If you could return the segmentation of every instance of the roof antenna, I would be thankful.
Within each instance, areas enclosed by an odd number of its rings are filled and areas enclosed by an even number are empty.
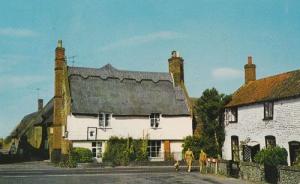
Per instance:
[[[68,61],[69,59],[72,64],[72,67],[74,67],[75,61],[75,57],[78,57],[75,55],[73,56],[67,57]]]
[[[40,88],[38,88],[34,89],[37,91],[37,99],[39,99],[39,96]]]

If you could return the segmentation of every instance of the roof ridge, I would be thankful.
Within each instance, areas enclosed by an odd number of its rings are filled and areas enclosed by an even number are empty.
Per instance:
[[[107,69],[109,68],[115,70],[119,72],[126,72],[139,73],[143,73],[158,74],[166,74],[166,75],[168,74],[169,76],[169,72],[161,72],[145,71],[129,70],[118,69],[114,67],[114,66],[109,63],[105,65],[104,66],[99,68],[85,67],[69,66],[68,67],[72,69],[91,69],[96,70]]]
[[[257,81],[264,80],[271,78],[274,78],[279,76],[288,74],[298,72],[300,71],[300,69],[296,69],[298,70],[294,70],[290,71],[277,74],[268,76],[258,79],[254,81],[252,81],[249,83]]]

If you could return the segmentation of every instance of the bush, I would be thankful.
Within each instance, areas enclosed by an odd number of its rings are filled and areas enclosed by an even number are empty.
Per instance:
[[[92,152],[88,149],[86,148],[76,147],[71,150],[72,159],[76,160],[76,162],[81,163],[92,162],[93,157]]]
[[[187,150],[189,147],[193,153],[196,160],[200,159],[199,158],[199,156],[201,149],[203,149],[204,142],[203,141],[199,136],[188,136],[184,139],[183,148],[183,156],[184,154]],[[206,152],[205,148],[204,151]]]
[[[147,139],[134,140],[131,138],[125,138],[111,137],[107,142],[103,158],[104,163],[105,162],[110,162],[114,165],[127,165],[131,161],[144,161],[148,159],[147,148]]]
[[[263,164],[264,166],[265,174],[265,178],[267,182],[273,183],[277,183],[279,176],[279,174],[277,168],[278,165],[287,165],[287,158],[288,154],[286,150],[284,148],[276,147],[278,146],[270,148],[263,149],[257,153],[254,159],[256,163]]]
[[[254,159],[257,163],[266,165],[270,166],[287,165],[287,158],[288,154],[285,148],[281,148],[277,146],[272,148],[263,149],[257,153]]]

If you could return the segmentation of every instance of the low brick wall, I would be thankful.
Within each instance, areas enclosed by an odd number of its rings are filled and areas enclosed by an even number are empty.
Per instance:
[[[241,162],[240,165],[240,175],[241,179],[250,181],[255,182],[263,182],[265,177],[264,168],[264,167],[265,166],[250,162]]]
[[[290,166],[280,166],[278,167],[279,177],[279,183],[282,184],[299,184],[300,182],[300,167]]]

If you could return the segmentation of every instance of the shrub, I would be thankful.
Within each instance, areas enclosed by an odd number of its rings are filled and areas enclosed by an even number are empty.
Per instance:
[[[277,146],[272,148],[263,149],[257,153],[254,159],[257,163],[266,165],[270,166],[287,165],[287,158],[288,154],[285,148],[281,148]]]
[[[203,149],[204,142],[203,141],[199,136],[187,136],[184,140],[184,142],[182,146],[183,146],[183,155],[188,148],[190,148],[193,153],[196,160],[200,159],[199,158],[199,156],[201,149]],[[205,148],[204,151],[206,152]]]
[[[88,149],[86,148],[76,147],[71,150],[72,160],[73,158],[76,162],[81,163],[92,162],[93,157],[92,152]]]
[[[287,151],[283,148],[277,147],[278,146],[274,147],[263,149],[257,153],[254,159],[256,163],[263,164],[264,166],[265,174],[265,178],[267,182],[273,183],[277,183],[279,176],[279,174],[277,168],[278,165],[287,165],[287,155],[288,155]]]
[[[148,159],[147,148],[148,144],[147,139],[133,140],[130,136],[129,138],[125,138],[111,137],[107,142],[105,150],[103,157],[103,161],[106,162],[110,162],[114,165],[128,165],[129,161],[144,161]]]
[[[148,159],[148,154],[147,150],[148,146],[148,140],[146,139],[141,139],[137,140],[133,140],[132,144],[133,146],[133,155],[130,160],[131,161],[147,161]]]

